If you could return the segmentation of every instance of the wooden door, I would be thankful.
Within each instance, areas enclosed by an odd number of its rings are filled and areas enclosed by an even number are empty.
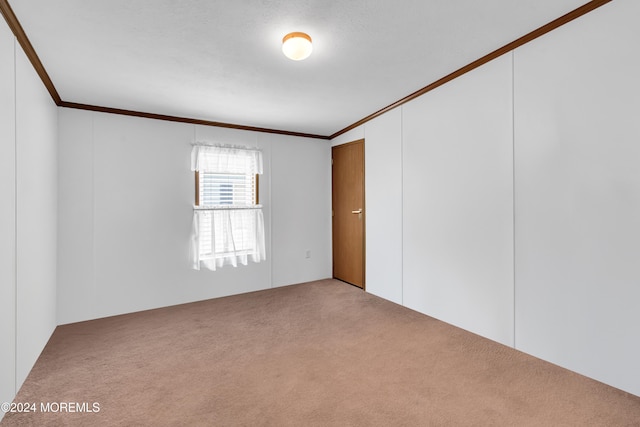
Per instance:
[[[365,227],[364,139],[332,148],[332,193],[333,215],[333,277],[364,289],[365,283]]]

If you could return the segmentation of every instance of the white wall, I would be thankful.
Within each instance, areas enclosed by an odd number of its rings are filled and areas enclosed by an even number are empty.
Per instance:
[[[246,292],[330,277],[330,179],[328,175],[330,144],[326,141],[282,136],[65,109],[59,109],[59,153],[60,169],[58,322],[61,324]],[[215,272],[190,270],[188,247],[194,199],[194,175],[190,168],[191,143],[195,140],[258,146],[264,150],[265,172],[260,178],[260,196],[265,216],[267,262],[236,267],[225,267]],[[305,259],[306,249],[311,250],[311,258]]]
[[[455,325],[508,345],[513,345],[513,193],[512,108],[511,55],[505,55],[403,106],[403,203],[404,305]]]
[[[265,134],[259,138],[271,147],[271,190],[273,275],[272,286],[280,286],[295,283],[301,283],[332,276],[331,219],[331,204],[330,145],[327,141],[318,142],[296,138]],[[310,250],[310,258],[305,257]]]
[[[17,325],[17,383],[19,387],[25,379],[56,326],[57,202],[57,108],[23,51],[16,48],[16,107],[17,231],[17,293],[16,297]]]
[[[367,235],[379,243],[367,242],[367,278],[384,277],[375,284],[375,294],[396,302],[401,293],[402,304],[640,396],[637,362],[640,358],[639,328],[640,260],[640,120],[640,56],[636,45],[640,34],[635,18],[640,15],[640,4],[631,0],[617,0],[533,42],[333,140],[333,146],[365,137],[368,217],[395,217],[402,211],[401,229],[367,221]],[[403,243],[401,272],[393,261],[388,272],[378,270],[388,260],[381,245]],[[389,169],[379,156],[385,143],[389,150]],[[394,195],[388,206],[378,202],[384,195]],[[403,201],[402,210],[396,207],[399,192]],[[396,160],[400,138],[402,161]]]
[[[367,208],[366,241],[367,291],[392,301],[508,345],[513,345],[514,330],[513,299],[513,154],[511,55],[507,55],[421,97],[387,113],[333,140],[332,146],[365,137],[366,204]]]
[[[63,319],[89,319],[94,311],[95,285],[93,276],[94,266],[94,235],[93,231],[94,213],[93,188],[93,122],[91,113],[79,111],[68,117],[69,109],[58,109],[59,126],[58,145],[58,257],[57,324],[66,323]]]
[[[396,109],[367,123],[365,127],[365,179],[366,239],[366,291],[399,304],[403,303],[402,272],[402,226],[403,222],[402,189],[402,109]]]
[[[56,326],[56,303],[57,176],[57,116],[56,107],[45,88],[7,26],[0,24],[0,231],[0,331],[2,338],[0,349],[0,402],[11,401],[22,384],[47,342]]]
[[[7,25],[0,23],[0,336],[2,340],[0,347],[0,403],[12,400],[16,392],[15,385],[15,297],[16,287],[15,264],[16,260],[15,241],[16,234],[15,223],[15,116],[15,95],[14,56],[15,40]],[[0,420],[3,414],[0,410]]]
[[[640,339],[640,183],[640,54],[638,50],[640,3],[632,0],[617,0],[516,51],[515,55],[516,205],[516,266],[517,348],[640,396]]]

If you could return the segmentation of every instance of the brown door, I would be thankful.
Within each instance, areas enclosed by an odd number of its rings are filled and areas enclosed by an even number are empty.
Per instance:
[[[364,289],[365,283],[365,236],[364,161],[364,140],[360,140],[332,148],[332,160],[333,164],[332,173],[333,233],[333,277]]]

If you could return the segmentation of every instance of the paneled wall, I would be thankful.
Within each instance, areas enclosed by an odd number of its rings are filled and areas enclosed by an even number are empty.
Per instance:
[[[0,331],[2,338],[0,349],[0,402],[11,401],[43,349],[56,325],[56,258],[57,220],[57,116],[56,107],[42,83],[6,25],[2,23],[0,27],[0,266]]]
[[[640,395],[640,339],[640,212],[640,51],[637,45],[640,40],[640,3],[633,0],[617,0],[515,52],[516,285],[516,346],[523,351]]]
[[[17,337],[17,385],[22,384],[56,326],[57,212],[57,108],[23,51],[17,46],[16,51],[16,160],[17,179],[16,183],[17,253],[16,333]]]
[[[59,109],[60,221],[58,296],[58,323],[62,324],[154,308],[331,277],[329,143],[325,141],[265,134],[66,109]],[[261,147],[264,151],[265,173],[260,178],[260,196],[265,218],[267,262],[236,267],[225,267],[215,272],[191,270],[188,255],[194,197],[194,175],[190,168],[191,144],[194,140]],[[306,250],[311,251],[311,258],[306,258]]]
[[[13,35],[7,26],[0,22],[0,334],[2,341],[0,348],[0,403],[12,400],[15,394],[16,354],[15,318],[16,314],[15,296],[16,290],[16,223],[15,210],[16,206],[15,145],[15,41]],[[0,410],[0,419],[4,416]]]
[[[505,55],[479,69],[473,71],[403,106],[403,247],[404,305],[455,325],[508,345],[513,345],[513,204],[511,55]]]
[[[387,140],[390,168],[376,158],[366,157],[367,199],[380,200],[384,194],[402,195],[402,210],[393,202],[368,204],[368,217],[401,216],[401,226],[387,227],[380,222],[367,222],[367,236],[385,236],[385,242],[402,242],[401,268],[392,262],[384,280],[377,282],[371,292],[396,302],[400,294],[404,305],[640,396],[640,377],[636,374],[640,351],[637,336],[640,332],[640,271],[637,261],[640,257],[640,119],[640,54],[636,46],[640,33],[635,17],[640,16],[640,3],[630,0],[616,0],[486,65],[331,141],[335,145],[365,137],[365,150],[380,150]],[[367,278],[388,259],[384,249],[367,252]],[[399,167],[396,152],[403,153]],[[395,184],[380,188],[380,182]]]
[[[272,287],[305,282],[330,277],[332,273],[331,242],[331,203],[330,144],[325,141],[302,140],[298,138],[266,134],[260,136],[260,140],[270,148],[271,180],[267,187],[271,188],[271,196],[269,200],[271,205],[272,265]],[[310,255],[307,259],[307,250]]]
[[[403,296],[402,279],[402,211],[402,141],[401,137],[402,121],[402,111],[397,109],[375,119],[367,124],[365,139],[365,178],[366,198],[365,202],[367,235],[366,240],[366,256],[368,261],[366,267],[366,291],[402,305]]]

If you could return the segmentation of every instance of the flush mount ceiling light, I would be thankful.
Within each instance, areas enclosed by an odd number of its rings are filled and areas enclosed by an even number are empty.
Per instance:
[[[282,52],[289,58],[297,61],[306,59],[312,53],[312,41],[310,36],[305,33],[299,32],[293,32],[284,36],[282,43]]]

